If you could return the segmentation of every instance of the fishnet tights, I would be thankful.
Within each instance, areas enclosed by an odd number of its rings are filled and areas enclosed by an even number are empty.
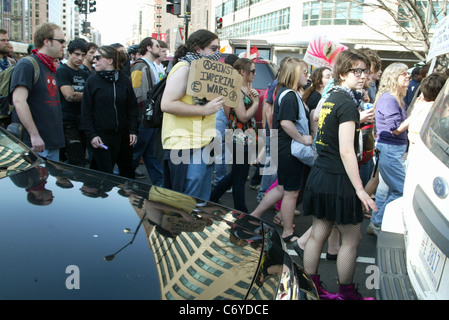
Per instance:
[[[338,225],[336,226],[341,235],[341,244],[337,260],[337,271],[340,284],[352,284],[354,275],[356,263],[357,250],[361,240],[361,235],[360,224],[355,225],[350,224],[346,225]],[[328,238],[335,223],[326,220],[313,217],[313,224],[310,237],[305,247],[304,256],[304,265],[306,272],[312,275],[317,275],[318,267],[322,250],[324,245]]]

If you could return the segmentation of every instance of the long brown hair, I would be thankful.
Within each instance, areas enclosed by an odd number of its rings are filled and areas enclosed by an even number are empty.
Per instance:
[[[216,34],[210,31],[203,29],[201,29],[196,31],[189,36],[185,45],[178,47],[174,55],[173,62],[173,66],[178,62],[179,58],[183,57],[189,52],[196,52],[197,48],[203,49],[207,47],[211,42],[219,38]]]
[[[307,102],[311,94],[315,91],[319,91],[321,85],[323,84],[322,81],[324,71],[327,70],[331,71],[331,69],[327,67],[322,67],[314,69],[310,78],[311,82],[311,86],[308,87],[305,91],[302,97],[304,102]]]
[[[127,56],[125,52],[116,49],[115,47],[111,46],[102,46],[98,48],[98,52],[105,58],[114,60],[113,61],[113,66],[115,70],[119,70],[119,71],[123,70],[125,62],[127,61]]]

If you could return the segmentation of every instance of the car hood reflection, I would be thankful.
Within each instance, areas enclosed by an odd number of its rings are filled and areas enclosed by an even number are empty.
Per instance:
[[[0,193],[1,204],[0,247],[2,258],[0,262],[0,299],[255,299],[281,299],[314,298],[313,286],[307,277],[298,282],[300,273],[284,253],[277,232],[259,220],[216,204],[197,199],[162,188],[110,175],[48,161],[44,164],[0,179],[0,189],[9,191]],[[80,270],[77,274],[66,270]]]

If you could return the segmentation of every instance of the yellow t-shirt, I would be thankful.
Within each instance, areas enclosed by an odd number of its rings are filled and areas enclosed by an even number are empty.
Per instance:
[[[164,113],[161,136],[164,149],[173,149],[177,150],[188,149],[199,149],[209,144],[216,135],[216,115],[214,114],[206,116],[192,116],[190,117],[180,116],[168,113]],[[170,72],[168,78],[182,66],[188,66],[188,62],[181,61],[174,66]],[[180,100],[183,102],[190,105],[195,105],[193,96],[186,95]]]

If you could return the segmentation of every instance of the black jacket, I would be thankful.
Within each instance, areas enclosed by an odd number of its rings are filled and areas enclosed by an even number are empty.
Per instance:
[[[121,72],[117,72],[117,76],[112,72],[98,72],[88,78],[85,84],[82,103],[81,129],[84,130],[90,142],[94,137],[102,135],[100,133],[111,133],[118,132],[123,129],[128,130],[130,134],[137,134],[139,125],[138,118],[139,108],[130,78]]]

